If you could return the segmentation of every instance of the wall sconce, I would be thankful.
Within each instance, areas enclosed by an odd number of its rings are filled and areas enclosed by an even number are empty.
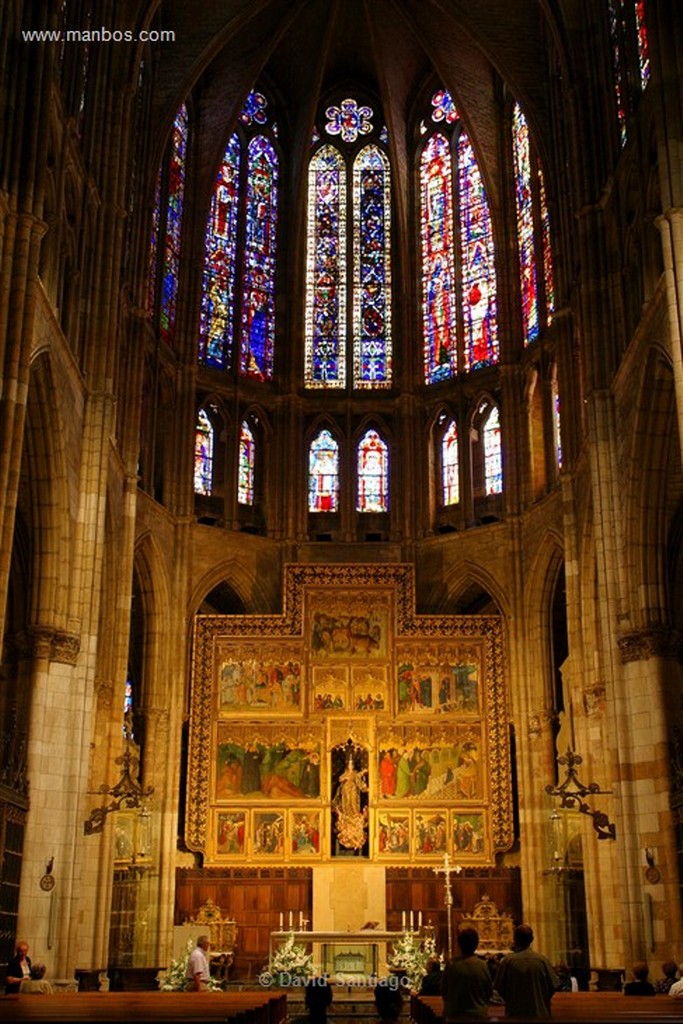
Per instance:
[[[608,814],[598,810],[592,810],[585,797],[596,794],[609,794],[613,791],[606,791],[601,789],[598,783],[592,782],[585,786],[579,779],[576,772],[576,766],[582,763],[582,757],[576,754],[568,746],[566,755],[557,757],[558,764],[567,766],[565,780],[558,786],[547,785],[544,790],[548,795],[560,798],[562,807],[578,809],[580,813],[590,816],[593,820],[593,826],[599,839],[616,839],[616,825],[609,820]]]
[[[121,777],[115,786],[110,788],[103,784],[96,792],[113,798],[110,802],[92,810],[89,817],[84,824],[84,834],[89,835],[102,832],[107,815],[122,809],[140,809],[142,814],[144,802],[155,790],[150,786],[143,788],[138,779],[140,762],[139,749],[134,741],[129,719],[127,714],[124,719],[125,748],[123,754],[115,759],[115,764],[121,765]]]

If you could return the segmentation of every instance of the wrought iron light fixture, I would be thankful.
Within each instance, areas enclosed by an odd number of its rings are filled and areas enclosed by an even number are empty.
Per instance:
[[[92,810],[89,817],[84,824],[84,833],[88,835],[102,832],[107,815],[122,809],[135,809],[142,808],[146,799],[155,791],[151,786],[143,788],[139,781],[140,756],[138,747],[134,740],[130,720],[128,714],[124,718],[124,726],[125,746],[123,754],[115,759],[115,764],[121,765],[121,776],[116,785],[110,788],[103,784],[96,792],[113,798],[110,802]]]
[[[595,794],[609,794],[613,791],[602,790],[598,783],[592,782],[585,786],[577,776],[576,767],[582,763],[582,757],[568,747],[565,755],[559,756],[557,760],[559,765],[566,765],[566,776],[563,782],[557,786],[546,785],[545,791],[548,795],[560,798],[562,807],[578,809],[580,813],[590,816],[593,820],[593,827],[599,839],[616,839],[616,827],[605,812],[591,809],[585,798]]]

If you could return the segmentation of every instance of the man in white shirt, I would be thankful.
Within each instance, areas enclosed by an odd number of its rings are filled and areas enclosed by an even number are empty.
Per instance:
[[[188,962],[186,975],[188,983],[188,988],[198,991],[206,990],[210,979],[209,963],[206,955],[210,946],[209,936],[203,935],[197,939],[197,945],[190,955]]]

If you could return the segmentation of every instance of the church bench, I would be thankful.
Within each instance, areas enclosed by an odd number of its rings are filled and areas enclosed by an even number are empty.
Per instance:
[[[625,1021],[652,1024],[683,1018],[683,1001],[663,995],[651,997],[625,996],[619,992],[585,992],[571,993],[561,992],[553,997],[551,1005],[552,1019],[560,1021],[598,1022]],[[443,1002],[440,996],[412,996],[411,1001],[411,1017],[415,1024],[443,1024]],[[505,1019],[505,1006],[491,1004],[488,1008],[489,1021]],[[524,1018],[506,1018],[520,1021]]]
[[[282,993],[269,995],[255,991],[234,993],[218,992],[133,992],[91,992],[63,993],[45,996],[13,995],[0,997],[0,1018],[4,1021],[31,1021],[40,1024],[63,1024],[82,1021],[145,1021],[149,1024],[174,1024],[185,1021],[195,1024],[209,1024],[219,1021],[229,1024],[284,1024],[287,1014],[286,996]]]

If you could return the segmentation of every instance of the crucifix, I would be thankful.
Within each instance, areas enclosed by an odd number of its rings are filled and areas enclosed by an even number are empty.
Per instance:
[[[444,901],[446,906],[447,918],[448,940],[448,959],[452,959],[452,910],[453,900],[451,884],[451,874],[459,874],[462,869],[460,865],[451,865],[448,853],[444,853],[444,859],[443,866],[433,868],[434,873],[444,875]]]

